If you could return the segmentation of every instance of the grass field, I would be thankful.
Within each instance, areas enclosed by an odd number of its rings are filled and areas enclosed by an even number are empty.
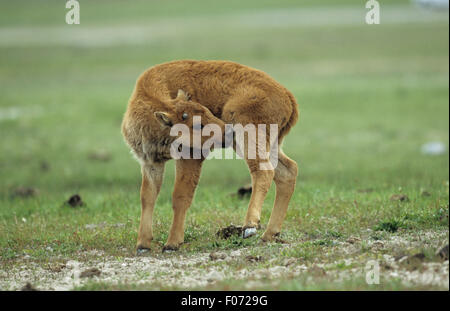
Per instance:
[[[27,281],[39,289],[188,289],[385,290],[449,289],[449,262],[434,254],[449,241],[449,151],[437,156],[422,154],[421,145],[434,140],[449,146],[449,53],[448,12],[425,11],[412,6],[409,1],[381,1],[381,25],[365,25],[364,1],[311,1],[190,1],[136,1],[130,6],[120,1],[81,1],[81,25],[66,25],[64,1],[0,1],[0,290],[20,289]],[[140,170],[122,140],[119,126],[137,76],[149,66],[176,59],[224,59],[239,62],[265,71],[293,92],[299,102],[300,120],[284,141],[284,152],[299,163],[300,173],[281,236],[287,243],[262,243],[258,237],[221,239],[214,235],[220,228],[243,222],[248,200],[229,195],[251,180],[243,160],[207,160],[196,195],[187,217],[185,243],[177,253],[160,253],[172,219],[171,194],[174,177],[173,160],[167,165],[164,184],[155,209],[153,250],[147,258],[134,256],[140,212],[139,194]],[[380,266],[380,284],[368,285],[365,279],[368,260],[376,260]],[[262,225],[268,223],[275,193],[273,185],[263,206]],[[63,204],[72,194],[80,194],[86,205],[75,209]],[[88,279],[78,277],[87,268],[98,268],[101,274]],[[395,200],[396,193],[406,195],[408,200]]]

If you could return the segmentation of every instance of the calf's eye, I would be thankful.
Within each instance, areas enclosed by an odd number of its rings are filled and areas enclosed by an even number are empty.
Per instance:
[[[188,114],[187,113],[183,113],[182,118],[184,120],[186,120],[188,118]]]

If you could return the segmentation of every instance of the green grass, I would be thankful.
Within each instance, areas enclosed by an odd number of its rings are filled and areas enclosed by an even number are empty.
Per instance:
[[[111,25],[118,27],[158,21],[179,22],[180,32],[158,37],[154,40],[106,45],[67,45],[49,41],[44,44],[0,44],[0,134],[0,263],[4,267],[18,263],[21,257],[28,254],[38,262],[47,263],[57,254],[68,260],[84,251],[97,249],[114,256],[133,256],[140,213],[139,195],[140,171],[121,138],[120,123],[136,79],[143,70],[155,64],[176,59],[226,59],[246,64],[266,71],[293,92],[299,102],[300,121],[284,141],[284,152],[299,163],[299,178],[283,229],[283,238],[289,242],[305,242],[279,256],[295,257],[314,264],[325,252],[336,250],[333,260],[343,258],[334,244],[353,236],[364,236],[368,229],[372,229],[372,236],[382,240],[390,235],[429,230],[448,233],[449,155],[430,156],[420,153],[420,146],[429,141],[440,141],[449,145],[448,21],[393,23],[370,26],[364,24],[346,25],[297,25],[259,29],[245,24],[226,27],[214,21],[241,13],[278,8],[304,8],[329,9],[330,0],[316,6],[315,1],[253,1],[199,2],[188,6],[184,1],[140,1],[134,6],[125,6],[119,1],[82,3],[82,24],[77,26],[64,25],[64,9],[61,3],[47,2],[45,7],[19,1],[1,1],[0,25],[6,29],[41,26],[35,33],[50,31],[52,27],[78,27],[82,30]],[[238,160],[210,160],[205,163],[195,200],[188,214],[185,243],[179,252],[188,254],[262,246],[258,238],[220,240],[214,235],[220,227],[242,223],[248,201],[228,196],[250,180],[245,164]],[[155,210],[153,251],[158,253],[166,240],[172,217],[171,197],[174,175],[173,161],[167,164],[164,184]],[[315,285],[307,285],[302,281],[289,281],[279,289],[334,289],[320,280]],[[73,209],[62,204],[71,194],[79,193],[87,205]],[[262,223],[268,222],[275,192],[273,186],[263,206]],[[16,187],[33,187],[39,191],[34,198],[13,197]],[[105,162],[92,159],[89,154],[105,150],[111,159]],[[202,26],[187,24],[183,27],[183,16],[202,19],[206,24]],[[408,194],[409,202],[390,201],[391,194]],[[360,282],[335,285],[340,289],[358,289]],[[241,286],[230,280],[223,288],[235,289]],[[104,223],[108,224],[101,228],[87,229],[85,225]],[[102,289],[101,285],[86,285],[85,289]],[[346,5],[360,6],[359,1],[345,1]],[[384,289],[403,289],[392,283]],[[18,113],[17,119],[3,116]],[[138,289],[129,283],[125,288]]]
[[[368,285],[364,279],[346,280],[342,282],[331,282],[325,278],[319,280],[312,284],[305,278],[289,280],[282,284],[274,287],[257,287],[251,290],[260,290],[303,291],[334,291],[338,290],[357,291],[378,291],[382,290],[387,291],[401,291],[410,290],[410,288],[403,285],[400,281],[396,280],[383,285]],[[75,288],[75,290],[82,291],[93,291],[116,290],[125,291],[173,290],[183,290],[183,288],[177,287],[168,287],[161,284],[134,284],[124,283],[112,285],[107,283],[97,282],[92,281]],[[197,288],[193,290],[202,290],[225,291],[234,290],[243,291],[248,290],[245,286],[247,282],[243,281],[228,280],[203,288]],[[439,290],[439,287],[433,286],[419,286],[413,289],[419,291],[430,290]]]

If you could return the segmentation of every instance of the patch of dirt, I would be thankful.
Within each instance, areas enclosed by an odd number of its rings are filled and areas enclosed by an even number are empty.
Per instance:
[[[249,197],[251,196],[252,190],[252,186],[250,185],[245,185],[247,186],[240,187],[237,192],[237,196],[242,199],[242,198]]]
[[[101,222],[103,223],[95,224],[86,224],[84,227],[85,229],[90,230],[101,229],[109,227],[116,228],[124,227],[126,225],[123,223],[109,224],[105,222]]]
[[[37,195],[38,195],[38,190],[32,187],[16,187],[12,192],[12,197],[14,198],[18,197],[25,198],[33,197]]]
[[[84,206],[85,204],[82,200],[81,196],[77,194],[73,194],[65,203],[65,205],[69,205],[71,207],[77,207]]]
[[[423,262],[425,261],[426,257],[424,253],[418,253],[411,256],[406,256],[397,261],[400,265],[401,263],[401,267],[409,271],[413,271],[415,270],[422,269],[423,267]]]
[[[107,162],[111,160],[112,156],[111,155],[108,151],[104,150],[98,150],[91,152],[88,156],[88,158],[91,160],[103,162]]]
[[[288,244],[290,243],[286,240],[282,239],[280,234],[278,233],[275,237],[274,241],[277,243],[282,244]]]
[[[422,190],[421,192],[421,196],[426,197],[432,196],[431,195],[431,193],[425,190]]]
[[[410,201],[408,196],[404,194],[393,194],[390,198],[391,202],[392,201],[409,202]]]
[[[411,259],[415,260],[424,261],[426,257],[424,253],[418,253],[410,257]]]
[[[220,229],[215,235],[223,239],[227,239],[233,236],[238,236],[242,235],[243,229],[243,227],[241,226],[230,225],[230,226],[223,228]]]
[[[27,282],[26,285],[24,285],[21,289],[21,291],[37,291],[39,290],[34,287],[33,286],[31,283]]]
[[[437,254],[442,260],[449,260],[449,244],[447,244],[438,251]]]
[[[360,193],[370,193],[374,191],[375,190],[371,188],[368,188],[364,189],[358,189],[357,192]]]
[[[316,277],[321,277],[326,275],[326,272],[324,268],[320,267],[315,265],[316,266],[312,266],[309,271],[310,271],[311,274]]]
[[[219,260],[223,260],[227,258],[228,257],[226,253],[220,252],[212,252],[214,253],[210,253],[209,257],[211,261]]]
[[[61,263],[58,263],[54,264],[49,264],[48,266],[48,270],[49,270],[53,272],[61,272],[66,266],[65,264]]]
[[[177,253],[163,254],[159,252],[151,252],[147,257],[136,257],[131,254],[127,257],[110,256],[100,251],[81,252],[72,257],[78,260],[68,260],[62,269],[50,269],[31,256],[18,258],[14,266],[6,268],[0,267],[0,290],[19,290],[28,282],[41,290],[69,290],[84,285],[93,277],[99,282],[113,285],[121,283],[134,284],[150,284],[167,288],[174,286],[187,289],[204,288],[221,281],[232,280],[243,280],[247,290],[260,286],[277,286],[288,280],[306,277],[307,282],[312,283],[325,277],[328,282],[336,283],[357,278],[365,278],[368,261],[376,258],[380,265],[380,281],[385,284],[391,280],[400,280],[405,286],[435,286],[448,290],[449,284],[449,262],[425,257],[422,253],[413,253],[416,249],[442,248],[442,241],[448,241],[448,230],[438,231],[425,231],[390,235],[383,239],[382,253],[376,252],[371,247],[376,241],[367,241],[370,251],[361,251],[362,247],[361,243],[350,244],[344,241],[329,247],[320,257],[308,261],[298,257],[286,257],[282,255],[302,246],[302,242],[293,242],[288,245],[263,244],[249,248],[242,248],[217,252]],[[418,262],[417,268],[404,262],[411,257]],[[414,255],[406,255],[396,261],[395,255],[401,252]],[[58,257],[52,260],[63,260]]]
[[[258,262],[263,260],[263,257],[262,256],[258,256],[248,255],[250,256],[246,256],[245,258],[247,262]]]
[[[41,171],[46,172],[50,170],[50,164],[46,161],[41,161],[39,166]]]
[[[283,266],[288,267],[297,263],[298,261],[297,259],[293,258],[287,258],[283,261],[282,265],[283,263]]]
[[[361,242],[361,239],[357,237],[349,237],[346,241],[347,243],[354,244]]]
[[[82,272],[81,271],[80,278],[90,278],[96,276],[100,276],[101,272],[99,269],[95,268],[91,268],[86,270]]]

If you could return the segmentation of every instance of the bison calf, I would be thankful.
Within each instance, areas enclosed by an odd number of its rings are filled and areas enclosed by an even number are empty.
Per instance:
[[[297,164],[283,153],[280,148],[281,141],[298,120],[298,110],[295,98],[289,91],[263,72],[240,64],[224,61],[196,61],[184,60],[157,65],[144,72],[138,79],[122,123],[123,136],[141,165],[142,176],[141,197],[142,210],[137,245],[138,253],[148,251],[153,237],[152,228],[152,216],[155,203],[162,184],[165,162],[172,158],[170,150],[172,143],[178,138],[170,135],[171,128],[178,123],[195,128],[192,122],[194,116],[201,116],[201,126],[208,124],[216,124],[225,132],[225,124],[258,125],[277,125],[278,138],[275,147],[270,139],[256,141],[256,148],[265,150],[276,148],[278,158],[274,165],[262,157],[249,157],[246,151],[250,141],[249,135],[244,142],[244,158],[250,170],[253,189],[244,223],[244,237],[253,235],[259,225],[262,204],[273,180],[276,184],[276,197],[273,210],[266,230],[262,237],[263,240],[271,240],[279,234],[285,217],[289,202],[295,187],[297,172]],[[173,221],[164,250],[176,249],[184,240],[184,224],[187,211],[192,201],[199,177],[204,156],[199,159],[180,158],[176,160],[176,175],[173,196]],[[261,164],[265,164],[265,169],[261,169]],[[202,141],[208,137],[202,137]]]

